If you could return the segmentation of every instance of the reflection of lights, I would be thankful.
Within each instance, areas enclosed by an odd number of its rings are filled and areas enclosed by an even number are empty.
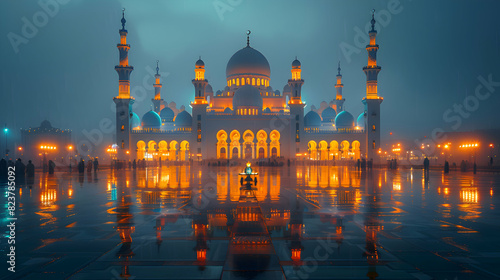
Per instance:
[[[449,195],[449,188],[444,188],[443,192],[444,192],[445,195]]]
[[[490,196],[493,196],[493,188],[490,188]]]
[[[393,190],[396,191],[401,191],[401,183],[393,183]]]
[[[70,189],[68,191],[68,197],[71,198],[73,193],[73,191],[74,190]]]
[[[478,201],[478,193],[477,188],[473,187],[474,188],[465,188],[461,190],[460,194],[460,198],[461,202],[466,203],[477,203]]]

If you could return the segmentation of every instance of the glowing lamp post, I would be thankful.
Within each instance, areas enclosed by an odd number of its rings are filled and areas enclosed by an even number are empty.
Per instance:
[[[8,130],[6,123],[4,128],[5,138],[5,154],[7,159],[8,157],[8,155],[9,151],[7,147],[7,139],[9,128]]]

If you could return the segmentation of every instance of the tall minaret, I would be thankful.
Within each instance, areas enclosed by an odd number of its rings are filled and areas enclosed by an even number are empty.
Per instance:
[[[152,100],[154,107],[154,111],[159,114],[162,109],[162,105],[164,104],[164,100],[161,97],[161,92],[162,84],[160,83],[160,79],[161,75],[159,73],[159,61],[157,60],[155,79],[155,84],[153,84],[153,85],[155,89],[155,95],[153,99]]]
[[[206,112],[208,104],[205,95],[205,89],[208,83],[208,80],[206,80],[204,75],[205,71],[205,65],[201,58],[195,62],[195,79],[192,80],[195,90],[195,101],[190,104],[192,111],[192,130],[193,128],[192,137],[192,141],[189,148],[198,153],[201,153],[201,157],[206,160],[208,151],[207,145],[201,145],[201,143],[205,143],[206,139],[206,126],[201,125],[205,123],[206,117]]]
[[[374,16],[375,10],[372,11],[371,29],[369,32],[370,41],[366,48],[368,55],[368,65],[362,69],[365,72],[367,80],[366,85],[366,97],[362,99],[365,106],[366,120],[366,152],[367,160],[373,159],[374,163],[379,163],[379,157],[377,152],[380,147],[380,105],[384,99],[378,96],[377,87],[377,76],[381,69],[381,67],[377,65],[376,55],[379,47],[376,43],[376,38],[377,32],[375,29],[375,21]]]
[[[301,77],[301,63],[296,57],[292,64],[292,68],[291,70],[292,78],[288,80],[288,84],[291,90],[291,96],[288,105],[290,109],[290,116],[295,116],[295,125],[291,125],[292,131],[292,135],[295,135],[295,139],[296,145],[290,145],[291,149],[295,148],[295,150],[291,150],[290,153],[292,155],[299,153],[303,148],[304,152],[307,144],[303,141],[301,146],[301,135],[304,128],[304,108],[306,104],[302,102],[301,95],[301,88],[305,81]]]
[[[343,88],[341,70],[340,66],[340,62],[339,60],[338,67],[338,73],[336,77],[336,82],[335,86],[336,90],[336,102],[335,100],[336,106],[336,110],[337,114],[344,110],[343,103],[344,105],[345,99],[344,97],[343,99],[342,92]]]
[[[130,148],[130,119],[132,115],[132,104],[134,103],[134,99],[130,94],[130,75],[134,68],[128,64],[128,52],[131,46],[127,44],[127,31],[125,28],[126,21],[124,17],[124,13],[125,9],[123,9],[121,22],[123,28],[119,30],[120,38],[120,42],[117,46],[120,56],[119,55],[120,62],[115,68],[119,76],[119,91],[118,96],[113,98],[116,105],[116,143],[118,147],[117,155],[118,159],[126,159],[126,153]]]

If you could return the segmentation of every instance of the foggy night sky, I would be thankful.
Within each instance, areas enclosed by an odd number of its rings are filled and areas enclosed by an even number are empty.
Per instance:
[[[388,1],[326,1],[244,0],[231,11],[224,12],[222,21],[217,13],[212,0],[190,1],[70,0],[67,4],[59,6],[59,12],[26,43],[19,45],[19,52],[15,53],[7,35],[10,31],[22,36],[23,16],[33,23],[33,15],[42,9],[35,1],[1,0],[0,5],[0,105],[0,126],[6,124],[18,134],[19,128],[36,127],[46,118],[55,127],[72,129],[74,138],[80,137],[82,131],[96,128],[103,117],[115,121],[112,98],[118,94],[118,76],[114,69],[118,62],[118,49],[121,9],[126,8],[130,64],[135,67],[131,77],[131,89],[142,86],[146,78],[147,97],[137,101],[134,110],[140,117],[151,108],[154,80],[146,68],[155,69],[155,60],[159,59],[162,76],[162,96],[167,102],[175,101],[178,108],[184,104],[190,113],[189,102],[195,99],[191,81],[194,77],[194,64],[200,54],[206,65],[206,76],[215,91],[224,89],[226,64],[232,54],[246,45],[246,30],[251,29],[251,46],[263,53],[271,65],[271,86],[281,92],[290,76],[291,63],[296,55],[302,64],[303,98],[307,102],[306,113],[315,105],[334,99],[337,61],[341,61],[344,87],[345,107],[356,118],[363,110],[361,100],[365,95],[365,76],[361,68],[368,63],[365,47],[357,48],[355,43],[356,27],[364,30],[371,17],[371,9],[386,10]],[[451,124],[443,121],[443,113],[455,103],[463,103],[465,96],[474,94],[479,75],[486,78],[492,73],[494,81],[500,81],[499,0],[471,1],[456,0],[424,1],[400,0],[400,14],[393,14],[386,27],[377,25],[378,63],[382,68],[379,77],[379,95],[385,98],[381,106],[382,139],[387,138],[390,131],[401,138],[422,137],[438,126],[450,132]],[[480,101],[479,109],[466,118],[459,130],[500,128],[498,121],[500,86],[487,101]],[[348,59],[339,49],[343,41],[360,51]]]

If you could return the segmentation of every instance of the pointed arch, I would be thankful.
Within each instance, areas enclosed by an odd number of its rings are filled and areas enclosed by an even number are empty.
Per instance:
[[[267,158],[268,147],[267,142],[267,133],[263,130],[259,130],[257,133],[257,149],[256,147],[257,153],[257,158],[261,159],[262,158]]]
[[[308,144],[309,158],[312,160],[317,160],[317,144],[316,142],[311,140],[311,141],[308,142]]]
[[[336,141],[334,140],[330,142],[330,152],[329,159],[332,160],[339,160],[339,143]]]
[[[184,161],[190,160],[189,159],[189,153],[190,151],[189,142],[185,140],[180,143],[180,147],[179,160]]]
[[[345,140],[341,142],[341,158],[344,159],[348,159],[350,158],[349,153],[349,147],[350,145],[348,141]]]
[[[146,150],[146,143],[143,141],[141,140],[137,142],[137,159],[144,159]]]
[[[249,130],[246,130],[243,134],[243,152],[242,157],[245,159],[251,159],[255,158],[254,149],[254,142],[253,142],[255,137],[253,132]]]
[[[241,158],[241,154],[240,140],[241,135],[240,134],[237,130],[233,130],[230,134],[230,140],[231,140],[230,144],[230,148],[231,158]]]
[[[271,142],[269,146],[269,148],[271,152],[271,157],[280,157],[280,134],[277,130],[276,130],[271,131],[269,138],[270,137]]]
[[[328,160],[328,144],[325,140],[319,142],[320,158],[318,159],[323,160]]]
[[[174,161],[178,159],[178,142],[174,140],[170,142],[169,156],[169,160]]]
[[[228,136],[225,130],[220,130],[217,134],[216,136],[217,140],[217,158],[220,159],[226,159],[228,158],[227,153],[228,155],[227,146],[227,140]]]

